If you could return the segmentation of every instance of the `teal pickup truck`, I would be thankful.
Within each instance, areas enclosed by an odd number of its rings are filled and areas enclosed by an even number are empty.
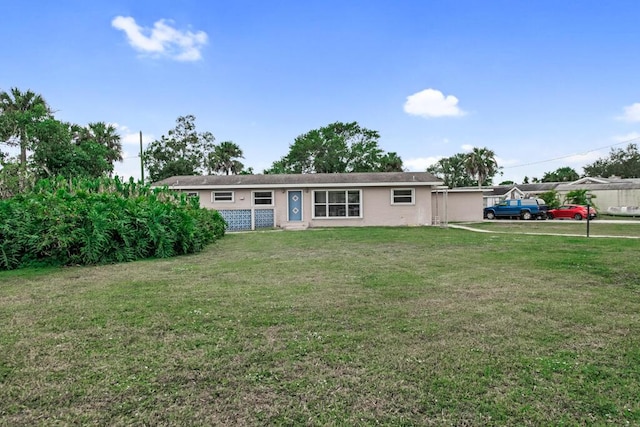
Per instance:
[[[484,208],[483,217],[490,220],[498,218],[514,218],[526,220],[535,219],[546,219],[548,209],[544,200],[540,199],[514,199],[510,200],[505,200],[493,206]]]

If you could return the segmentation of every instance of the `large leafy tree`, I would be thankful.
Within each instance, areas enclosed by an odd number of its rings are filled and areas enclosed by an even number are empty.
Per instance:
[[[68,178],[77,177],[101,177],[114,171],[114,161],[122,161],[122,147],[119,136],[114,126],[101,122],[91,123],[85,127],[56,120],[44,99],[30,90],[23,92],[13,87],[9,92],[0,92],[0,142],[10,146],[18,146],[21,151],[18,159],[9,159],[4,152],[0,157],[0,189],[1,197],[9,197],[25,191],[32,187],[36,179],[57,176]]]
[[[23,92],[14,87],[7,92],[4,91],[0,92],[0,139],[10,146],[20,146],[20,164],[24,166],[27,162],[27,150],[31,149],[34,141],[33,128],[41,121],[51,116],[50,110],[46,102],[42,96],[30,90]]]
[[[63,122],[50,118],[39,123],[34,128],[34,136],[37,140],[31,162],[37,176],[41,178],[59,176],[70,178],[75,177],[89,177],[96,178],[110,174],[113,170],[113,160],[120,152],[115,153],[104,144],[85,134],[85,129],[73,124]]]
[[[217,173],[222,173],[227,175],[232,174],[239,174],[243,171],[244,166],[238,159],[243,157],[243,153],[239,146],[231,141],[223,141],[215,147],[213,152],[210,157],[209,162],[209,169]]]
[[[176,127],[158,140],[153,141],[143,153],[145,166],[149,173],[149,178],[152,182],[177,175],[197,175],[211,171],[208,164],[214,149],[214,136],[209,132],[200,133],[196,131],[195,115],[179,116],[176,121]]]
[[[107,149],[106,160],[113,164],[116,161],[121,162],[123,159],[121,138],[117,131],[116,127],[111,124],[108,124],[104,122],[94,122],[89,124],[78,132],[78,139],[83,140],[91,140]]]
[[[466,161],[466,154],[462,153],[458,153],[452,156],[440,159],[434,164],[428,167],[427,171],[442,179],[445,185],[451,188],[470,186],[474,184],[474,179],[468,172],[465,165]]]
[[[378,144],[380,136],[378,132],[361,127],[357,122],[346,123],[336,122],[298,136],[290,147],[289,153],[273,164],[265,173],[334,173],[359,172],[402,171],[402,162],[396,153],[385,154]]]
[[[111,149],[91,137],[87,137],[86,129],[74,124],[61,122],[50,116],[29,125],[29,139],[32,152],[27,164],[23,164],[20,159],[7,159],[0,161],[0,199],[12,197],[33,188],[37,179],[59,176],[67,178],[89,177],[94,178],[105,176],[113,171],[113,159],[120,155],[120,151]]]
[[[596,160],[594,163],[588,165],[583,168],[586,176],[597,177],[597,176],[604,177],[617,176],[623,178],[640,178],[640,153],[637,144],[630,144],[624,149],[611,149],[609,157]]]
[[[0,199],[5,199],[10,198],[33,187],[37,178],[32,168],[28,168],[25,166],[20,164],[19,159],[2,156],[4,158],[0,160]]]
[[[493,151],[487,148],[482,148],[474,147],[471,152],[466,155],[465,163],[465,167],[469,174],[477,178],[478,187],[482,187],[482,185],[490,185],[494,176],[500,171]]]
[[[474,148],[470,153],[457,153],[450,157],[440,159],[439,161],[427,168],[427,171],[442,179],[446,185],[452,188],[457,187],[471,186],[477,183],[478,187],[491,184],[494,176],[500,171],[493,151],[486,148]]]
[[[543,175],[542,182],[570,182],[575,181],[579,179],[579,175],[573,168],[569,167],[562,167],[552,172],[547,172]]]

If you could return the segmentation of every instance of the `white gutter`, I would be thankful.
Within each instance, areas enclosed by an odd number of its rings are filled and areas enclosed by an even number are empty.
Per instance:
[[[210,184],[202,185],[178,185],[168,186],[169,189],[182,190],[198,190],[221,189],[249,189],[262,188],[269,189],[292,188],[345,188],[368,187],[405,187],[428,186],[437,186],[442,182],[422,182],[410,181],[408,182],[392,182],[370,183],[322,183],[300,184],[256,184],[250,185],[246,184],[238,185],[214,185]],[[153,186],[157,188],[165,186]]]

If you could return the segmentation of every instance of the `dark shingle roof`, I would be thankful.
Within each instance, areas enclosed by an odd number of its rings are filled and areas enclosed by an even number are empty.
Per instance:
[[[602,183],[590,183],[562,182],[535,183],[527,184],[505,185],[500,185],[489,188],[485,191],[485,195],[498,196],[503,196],[515,187],[526,194],[538,194],[552,190],[561,191],[568,191],[580,189],[593,190],[627,190],[640,189],[640,179],[618,179],[614,180],[610,179],[605,180],[598,177],[598,180],[607,181]]]
[[[504,185],[494,186],[485,193],[497,196],[503,195],[505,194],[515,187],[524,193],[539,193],[549,191],[554,189],[560,184],[556,182],[552,182],[550,183],[538,183],[526,184],[508,185]]]
[[[153,183],[152,186],[167,186],[175,188],[218,187],[232,187],[241,188],[270,186],[275,187],[308,186],[365,185],[363,186],[408,184],[415,185],[441,185],[443,182],[428,172],[380,172],[378,173],[346,173],[324,174],[291,174],[225,175],[193,176],[175,176]]]

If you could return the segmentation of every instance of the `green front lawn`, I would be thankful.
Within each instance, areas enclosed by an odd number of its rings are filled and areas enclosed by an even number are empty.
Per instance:
[[[640,425],[640,269],[638,240],[475,233],[459,229],[424,228],[366,228],[232,234],[198,254],[176,258],[94,267],[0,272],[0,425],[377,425]]]
[[[488,221],[473,223],[464,223],[463,225],[478,229],[496,232],[507,233],[531,233],[550,234],[552,233],[570,235],[581,235],[586,237],[587,225],[586,220],[579,221],[573,220],[555,220],[519,221],[506,221],[502,220]],[[597,219],[589,222],[589,235],[594,237],[603,236],[610,236],[631,237],[640,238],[640,221],[632,223],[607,223]]]

